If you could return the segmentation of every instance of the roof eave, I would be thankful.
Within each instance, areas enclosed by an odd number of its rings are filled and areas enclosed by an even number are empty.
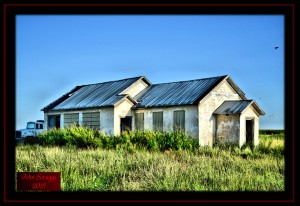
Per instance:
[[[242,112],[243,114],[244,112],[245,111],[251,106],[253,106],[255,110],[255,112],[259,115],[264,115],[265,113],[258,105],[254,100],[248,100],[251,101],[247,106],[247,108],[246,106]]]
[[[119,105],[120,103],[126,99],[127,99],[133,103],[133,105],[135,105],[139,103],[133,99],[130,95],[120,95],[124,97],[118,101],[114,104],[115,107]]]
[[[70,96],[81,88],[83,87],[81,86],[77,86],[72,89],[72,90],[65,94],[60,97],[43,108],[40,110],[46,112],[48,111],[52,111],[51,110],[62,102],[68,99]]]
[[[71,108],[55,109],[50,109],[45,111],[45,113],[50,112],[57,112],[72,111],[76,111],[91,110],[101,109],[106,108],[110,108],[115,106],[113,105],[107,105],[103,106],[99,106],[89,107]]]
[[[259,115],[265,115],[265,113],[254,100],[252,100],[251,105],[253,104],[253,106],[257,111]]]
[[[234,113],[230,112],[232,113],[215,113],[215,112],[212,114],[217,115],[224,115],[228,116],[229,115],[236,116],[240,116],[241,114],[241,112]]]
[[[244,92],[238,87],[230,77],[230,76],[227,75],[225,78],[227,81],[232,87],[239,95],[242,99],[243,100],[247,100],[247,97],[246,97]]]
[[[138,80],[145,80],[143,81],[149,85],[153,85],[152,84],[149,79],[144,76],[143,76]]]

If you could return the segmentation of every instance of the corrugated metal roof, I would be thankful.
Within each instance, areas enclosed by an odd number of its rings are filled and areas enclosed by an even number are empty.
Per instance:
[[[156,84],[151,85],[151,84],[146,78],[142,76],[120,80],[100,83],[96,84],[82,85],[76,87],[66,94],[51,103],[42,109],[42,111],[93,108],[109,106],[113,106],[123,98],[129,98],[132,102],[137,101],[138,103],[133,107],[138,108],[185,105],[189,105],[196,104],[218,84],[224,79],[229,77],[227,75],[223,76],[176,82]],[[226,101],[213,113],[218,114],[233,114],[242,112],[253,100],[243,100],[241,101]],[[150,85],[132,99],[127,95],[120,95],[120,93],[141,78],[144,78],[146,82]],[[254,106],[260,114],[264,114],[264,113],[255,102]]]
[[[230,101],[224,101],[214,112],[214,114],[241,114],[246,107],[254,101],[252,100],[234,100]]]
[[[139,79],[144,77],[139,76],[141,77],[137,77],[120,80],[94,84],[78,86],[74,89],[61,97],[42,109],[42,111],[49,110],[62,110],[73,109],[92,108],[99,107],[112,106],[126,96],[124,95],[117,95],[132,84]]]
[[[133,107],[137,108],[141,108],[154,107],[165,106],[188,105],[194,104],[199,102],[201,98],[202,98],[213,88],[221,81],[228,76],[218,76],[220,77],[215,77],[200,79],[186,81],[174,82],[170,83],[154,84],[149,86],[145,90],[134,97],[138,104]]]
[[[59,104],[68,98],[69,98],[70,94],[71,95],[82,87],[83,86],[76,86],[75,88],[70,91],[59,98],[48,105],[41,109],[41,111],[45,111],[50,110],[55,107],[55,106]]]

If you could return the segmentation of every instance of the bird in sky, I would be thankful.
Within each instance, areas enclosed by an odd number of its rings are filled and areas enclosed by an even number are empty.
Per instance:
[[[274,48],[275,50],[279,48],[280,47],[275,46],[277,47]]]

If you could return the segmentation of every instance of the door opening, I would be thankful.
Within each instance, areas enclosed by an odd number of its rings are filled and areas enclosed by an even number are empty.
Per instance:
[[[121,133],[127,131],[131,131],[132,129],[132,117],[124,117],[126,118],[121,118]]]
[[[48,128],[60,128],[60,115],[49,115],[48,118]]]
[[[246,143],[248,143],[252,144],[254,140],[254,119],[248,119],[250,120],[246,120]]]

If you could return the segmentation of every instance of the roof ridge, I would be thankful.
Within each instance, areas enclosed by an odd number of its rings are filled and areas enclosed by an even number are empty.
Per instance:
[[[229,75],[220,75],[222,76],[208,77],[199,79],[185,80],[180,81],[168,82],[160,83],[152,84],[152,86],[156,85],[167,84],[175,83],[188,82],[203,80],[217,78],[227,77]]]
[[[188,80],[176,81],[172,82],[168,82],[152,84],[153,87],[155,85],[168,84],[174,83],[189,82],[203,80],[215,78],[227,77],[229,75],[220,75],[222,76],[209,77],[196,79]],[[124,78],[126,79],[112,80],[103,82],[88,84],[77,85],[80,86],[87,86],[101,84],[113,82],[117,82],[131,79],[139,79],[144,77],[145,79],[145,76],[135,76],[137,77]]]
[[[101,84],[113,82],[117,82],[122,81],[133,79],[139,79],[145,76],[135,76],[137,77],[126,78],[124,79],[114,80],[102,82],[89,84],[77,85],[80,86],[87,86]]]

